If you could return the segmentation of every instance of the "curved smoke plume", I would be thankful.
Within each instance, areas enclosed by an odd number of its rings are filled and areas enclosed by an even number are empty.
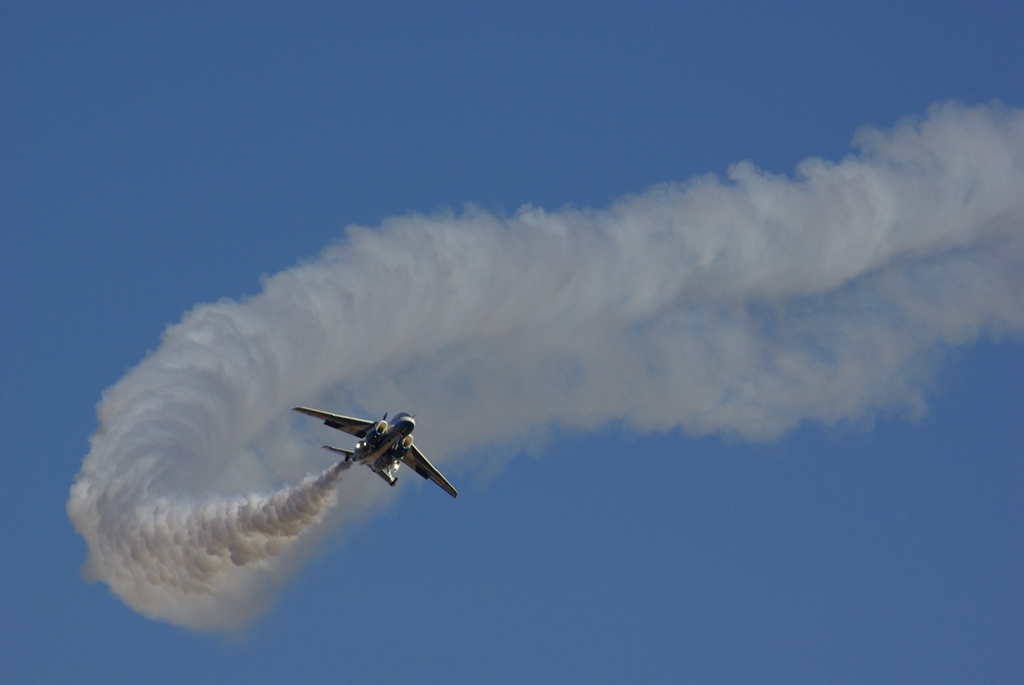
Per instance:
[[[257,297],[199,306],[166,332],[158,349],[103,395],[96,433],[68,501],[69,516],[90,547],[85,576],[106,582],[126,602],[141,613],[198,629],[231,629],[258,615],[297,558],[335,500],[337,468],[275,493],[272,488],[312,469],[317,450],[285,412],[292,404],[328,401],[334,410],[417,408],[431,458],[443,464],[452,439],[429,426],[459,426],[459,448],[515,439],[544,426],[586,428],[619,419],[637,430],[681,429],[692,434],[726,432],[751,440],[770,439],[804,421],[854,420],[883,411],[921,412],[930,370],[943,349],[972,342],[980,335],[1021,334],[1024,324],[1024,112],[997,105],[970,108],[948,103],[890,130],[866,130],[857,135],[858,154],[837,163],[806,159],[792,178],[766,173],[745,162],[731,167],[726,182],[711,176],[656,187],[601,210],[546,211],[528,206],[506,219],[470,207],[462,215],[408,216],[389,220],[373,230],[354,227],[316,259],[270,277]],[[372,496],[345,486],[343,502]]]

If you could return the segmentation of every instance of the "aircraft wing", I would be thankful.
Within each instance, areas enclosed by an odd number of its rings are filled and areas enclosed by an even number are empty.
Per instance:
[[[304,407],[295,407],[294,410],[322,420],[324,424],[360,438],[365,437],[368,431],[376,422],[372,421],[344,416]]]
[[[444,477],[426,458],[413,443],[410,448],[403,456],[402,461],[413,469],[424,478],[431,480],[453,497],[457,498],[458,494],[455,489]]]

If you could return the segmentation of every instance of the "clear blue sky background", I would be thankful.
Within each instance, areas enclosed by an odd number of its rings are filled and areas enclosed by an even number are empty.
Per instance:
[[[69,487],[86,451],[100,394],[158,344],[160,332],[196,303],[259,292],[259,279],[314,254],[351,224],[471,202],[500,213],[523,205],[598,207],[655,183],[716,171],[744,158],[780,174],[810,154],[838,161],[860,124],[887,126],[942,99],[1024,105],[1024,6],[1019,3],[413,3],[5,3],[0,6],[0,226],[2,494],[5,551],[0,569],[0,681],[7,682],[950,682],[1024,681],[1024,420],[1024,350],[1019,341],[989,341],[949,355],[930,394],[930,413],[918,422],[883,416],[870,428],[805,426],[770,445],[607,430],[553,436],[538,457],[515,457],[498,476],[451,472],[463,495],[455,502],[430,489],[409,489],[388,510],[332,539],[285,591],[276,607],[239,639],[202,636],[139,616],[78,573],[86,551],[63,510]]]

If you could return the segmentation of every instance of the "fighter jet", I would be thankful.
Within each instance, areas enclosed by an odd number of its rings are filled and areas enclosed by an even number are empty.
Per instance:
[[[458,497],[457,491],[426,458],[413,443],[412,433],[415,423],[413,416],[403,412],[395,416],[391,423],[387,422],[387,413],[377,422],[343,416],[304,407],[295,407],[294,410],[323,420],[324,424],[360,438],[353,451],[325,445],[324,448],[344,455],[344,461],[365,464],[393,487],[397,481],[396,474],[403,461],[425,479],[430,479],[453,497]]]

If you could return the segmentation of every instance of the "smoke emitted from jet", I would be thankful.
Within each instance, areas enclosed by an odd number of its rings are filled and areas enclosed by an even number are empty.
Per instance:
[[[117,547],[104,557],[92,554],[82,573],[88,581],[102,580],[141,613],[195,628],[233,628],[248,622],[265,607],[259,597],[267,597],[268,572],[280,572],[282,555],[292,548],[303,531],[320,522],[325,511],[335,503],[335,487],[348,464],[338,463],[316,476],[309,476],[296,486],[271,493],[200,499],[186,494],[162,495],[149,492],[136,478],[146,465],[123,476],[107,474],[104,495],[96,498],[80,492],[69,501],[68,510],[79,531],[89,540],[99,540]]]
[[[105,393],[98,410],[100,424],[68,501],[69,516],[90,547],[84,575],[102,581],[140,613],[204,631],[237,629],[265,609],[279,586],[320,536],[352,512],[391,495],[376,479],[365,490],[356,476],[339,489],[337,468],[275,492],[323,466],[316,430],[287,416],[296,403],[367,416],[402,409],[418,412],[417,441],[435,464],[481,468],[493,443],[512,445],[543,428],[587,429],[617,420],[637,431],[680,430],[690,435],[725,434],[756,441],[772,439],[803,422],[866,421],[880,412],[921,415],[934,369],[945,351],[985,336],[1021,336],[1024,324],[1024,111],[999,105],[967,107],[947,102],[889,130],[865,129],[854,139],[858,152],[837,163],[808,158],[792,177],[770,174],[742,161],[723,179],[709,175],[623,198],[605,210],[523,208],[507,218],[479,210],[392,218],[374,229],[355,227],[315,259],[270,277],[255,298],[199,305],[165,333],[159,348]]]

